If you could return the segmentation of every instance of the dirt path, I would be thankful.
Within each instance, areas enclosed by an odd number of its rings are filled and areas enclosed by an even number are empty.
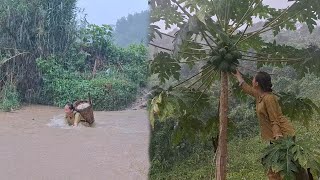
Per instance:
[[[0,113],[0,171],[1,179],[16,180],[111,180],[140,180],[147,179],[147,175],[149,166],[148,155],[149,133],[149,126],[145,110],[108,112],[95,112],[96,127],[92,128],[85,128],[51,127],[47,124],[52,122],[52,117],[62,117],[64,111],[58,108],[45,106],[30,106],[13,113]]]

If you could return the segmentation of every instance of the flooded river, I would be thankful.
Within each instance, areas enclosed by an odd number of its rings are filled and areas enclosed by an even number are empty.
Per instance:
[[[95,112],[96,125],[92,128],[84,127],[71,128],[65,125],[63,119],[63,109],[46,106],[29,106],[15,112],[9,113],[0,112],[0,171],[1,179],[12,180],[140,180],[147,179],[149,164],[148,154],[149,134],[149,126],[145,110],[105,112]]]

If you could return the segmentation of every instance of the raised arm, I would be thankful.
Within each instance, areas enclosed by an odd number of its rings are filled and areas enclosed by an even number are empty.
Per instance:
[[[248,94],[256,98],[258,97],[258,93],[257,90],[256,90],[245,82],[240,72],[237,70],[236,74],[233,75],[237,78],[237,79],[239,83],[239,85],[242,89],[244,93]]]
[[[258,93],[257,90],[255,90],[252,86],[248,85],[245,81],[241,81],[243,82],[239,82],[241,83],[239,84],[242,89],[244,93],[248,94],[256,98],[258,97]]]

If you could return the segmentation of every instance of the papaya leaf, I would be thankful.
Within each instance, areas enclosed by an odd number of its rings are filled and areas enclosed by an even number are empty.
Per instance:
[[[271,169],[275,172],[279,172],[284,179],[291,179],[295,177],[295,173],[299,172],[303,168],[305,169],[310,168],[313,176],[317,178],[319,177],[320,167],[320,157],[316,151],[311,151],[306,148],[301,146],[300,144],[296,142],[290,137],[286,138],[283,138],[273,142],[274,143],[267,147],[262,151],[262,164],[266,170]]]
[[[179,58],[183,59],[184,60],[183,62],[189,65],[190,70],[196,63],[205,61],[208,57],[205,49],[203,49],[202,45],[192,41],[183,41],[183,42],[180,47]]]
[[[155,121],[165,122],[168,119],[175,119],[177,124],[171,138],[172,142],[176,145],[186,139],[191,142],[203,137],[203,140],[208,140],[208,138],[212,136],[215,131],[215,126],[217,128],[218,118],[207,114],[206,115],[202,114],[207,112],[207,108],[211,106],[209,102],[209,96],[206,94],[199,91],[193,90],[186,88],[180,88],[169,91],[163,91],[156,96],[150,101],[149,114],[150,121],[153,125]],[[198,100],[197,106],[195,108],[193,105],[196,100]]]
[[[207,63],[207,64],[201,67],[202,71],[201,76],[201,80],[204,87],[209,87],[206,89],[209,89],[212,85],[214,83],[214,79],[218,79],[218,77],[216,77],[217,71],[212,65]]]
[[[155,25],[149,25],[149,29],[148,38],[151,42],[153,40],[157,37],[155,35],[157,34],[161,39],[162,37],[162,35],[160,31],[161,28],[159,26]]]
[[[201,128],[202,124],[200,120],[188,114],[180,117],[172,135],[172,141],[174,144],[175,145],[179,144],[183,139],[188,139],[186,140],[192,141],[194,140],[194,136],[193,135],[197,134],[197,133]]]
[[[196,115],[200,115],[202,111],[205,111],[208,106],[210,106],[209,100],[209,96],[199,91],[192,90],[185,88],[180,88],[180,89],[169,91],[162,91],[159,95],[154,97],[151,101],[149,110],[156,114],[156,119],[161,120],[159,121],[164,121],[169,118],[176,118],[178,119],[182,117],[185,118],[186,112],[191,112]],[[196,100],[198,100],[197,108],[194,108],[193,105]]]
[[[160,0],[162,1],[155,0],[151,0],[152,2],[150,20],[151,23],[157,22],[161,20],[166,20],[164,21],[165,27],[165,29],[170,29],[173,25],[177,25],[179,28],[183,23],[183,22],[185,19],[185,15],[181,12],[177,11],[178,7],[173,3],[169,0]]]
[[[211,35],[217,40],[223,41],[224,42],[228,44],[231,42],[230,39],[230,38],[226,32],[225,33],[219,23],[214,22],[210,16],[206,16],[205,19],[206,26]]]
[[[150,68],[152,74],[158,74],[158,77],[160,81],[162,84],[171,77],[173,77],[177,80],[179,80],[181,67],[178,62],[174,59],[173,59],[171,55],[165,52],[160,52],[154,59],[151,63],[151,67]]]
[[[208,118],[207,122],[206,122],[202,131],[201,134],[203,140],[207,140],[209,138],[217,136],[218,132],[219,118],[218,116],[212,116]]]
[[[176,91],[174,92],[176,96],[180,98],[188,108],[188,112],[192,112],[196,114],[200,114],[202,111],[207,110],[208,107],[210,107],[209,99],[209,95],[205,93],[200,92],[202,91],[191,90],[187,88],[180,88]],[[194,105],[196,101],[196,104],[197,108],[194,108]]]
[[[196,16],[193,16],[188,19],[188,20],[184,25],[184,26],[179,29],[176,33],[176,35],[173,42],[174,42],[174,50],[173,52],[175,56],[177,56],[181,50],[183,43],[183,42],[187,41],[191,41],[192,36],[196,34],[199,34],[202,29],[203,25],[202,24]]]
[[[236,46],[243,51],[249,51],[250,49],[254,49],[255,51],[261,53],[259,52],[263,52],[261,50],[265,47],[267,47],[266,42],[264,42],[262,38],[259,36],[254,36],[242,43],[240,43]]]
[[[295,94],[291,93],[280,92],[279,94],[280,98],[279,102],[281,107],[284,114],[285,115],[294,121],[299,121],[303,123],[306,127],[308,127],[310,122],[312,119],[313,115],[317,113],[320,114],[319,107],[315,104],[309,98],[305,98],[297,97]]]

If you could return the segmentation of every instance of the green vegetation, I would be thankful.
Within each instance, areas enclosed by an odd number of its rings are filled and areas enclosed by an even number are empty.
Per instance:
[[[228,179],[233,180],[266,180],[266,174],[261,163],[262,151],[269,143],[262,142],[259,136],[255,137],[247,138],[237,138],[228,142],[229,157],[228,158],[229,162],[228,169]],[[214,163],[212,163],[212,158],[214,157],[214,153],[210,149],[210,147],[203,147],[194,144],[189,146],[189,148],[193,147],[195,149],[185,157],[178,160],[171,164],[170,168],[162,169],[158,168],[155,170],[151,168],[150,179],[158,180],[159,179],[175,179],[179,180],[196,179],[210,179],[214,174]],[[297,138],[298,144],[303,144],[303,146],[313,148],[317,146],[320,140],[319,135],[320,122],[316,122],[308,130],[305,128],[299,128],[297,132]],[[152,167],[159,167],[159,163],[156,164],[154,159]],[[172,156],[179,157],[180,152],[170,155]],[[297,123],[294,126],[298,127],[302,125]],[[308,138],[308,142],[304,140]]]
[[[204,141],[200,138],[190,141],[189,136],[184,137],[182,141],[176,145],[173,143],[175,126],[178,123],[171,118],[163,123],[156,121],[154,130],[152,134],[150,148],[150,157],[152,161],[150,176],[151,179],[211,179],[214,175],[215,164],[212,161],[215,147],[213,146],[211,141]],[[265,179],[266,174],[261,163],[262,151],[268,144],[268,142],[262,142],[258,133],[259,129],[258,125],[258,121],[255,115],[254,102],[251,97],[243,96],[248,98],[244,101],[234,100],[231,104],[229,119],[232,123],[229,125],[228,148],[229,152],[228,179]],[[319,78],[313,74],[306,74],[304,78],[299,79],[294,69],[288,65],[281,68],[268,65],[260,68],[265,71],[274,72],[273,79],[274,88],[275,92],[283,91],[288,93],[295,92],[298,97],[312,97],[313,102],[319,102],[320,96],[316,92],[318,88]],[[320,124],[318,120],[319,116],[313,116],[310,121],[309,129],[302,127],[304,121],[296,120],[295,125],[297,132],[297,140],[303,147],[317,150],[318,140],[319,128]],[[218,93],[217,82],[213,87],[214,90],[213,95]],[[217,103],[218,99],[210,99],[213,104]],[[192,134],[193,130],[188,129],[187,133]],[[216,112],[215,106],[209,108]]]
[[[42,94],[40,97],[44,98],[38,101],[41,102],[62,107],[68,102],[74,102],[75,100],[88,98],[88,92],[90,92],[96,110],[115,110],[122,109],[126,107],[135,100],[139,86],[135,79],[129,78],[130,74],[135,73],[130,69],[124,69],[125,72],[113,72],[110,69],[109,73],[102,71],[96,74],[96,78],[92,78],[92,73],[82,73],[78,71],[66,70],[59,64],[59,60],[53,58],[44,60],[42,59],[38,59],[38,66],[43,74],[42,76],[44,81]],[[143,68],[135,67],[143,73]],[[143,79],[139,80],[143,82]]]
[[[151,17],[151,24],[163,20],[166,29],[176,25],[180,28],[173,36],[159,32],[159,28],[155,25],[150,25],[152,40],[156,33],[160,36],[169,36],[173,41],[172,46],[162,47],[156,44],[149,44],[163,51],[156,53],[150,69],[152,74],[158,76],[160,83],[155,88],[149,104],[149,116],[151,125],[158,121],[174,120],[176,124],[172,133],[178,141],[172,141],[173,145],[186,139],[199,140],[204,137],[212,142],[212,152],[216,154],[212,161],[215,161],[215,172],[213,177],[217,180],[227,180],[227,167],[229,163],[228,154],[228,141],[232,143],[232,137],[228,136],[236,126],[236,119],[230,121],[230,110],[235,111],[239,104],[247,103],[241,107],[247,109],[254,109],[249,105],[250,100],[244,97],[236,83],[231,77],[237,68],[241,68],[250,70],[254,72],[266,64],[282,67],[291,64],[300,80],[307,72],[315,72],[319,64],[319,59],[316,52],[317,47],[309,48],[298,48],[293,46],[267,41],[261,38],[261,33],[270,32],[275,36],[282,30],[296,30],[296,23],[305,23],[310,33],[315,29],[316,22],[319,18],[319,3],[315,0],[296,0],[286,9],[271,8],[261,0],[241,0],[237,1],[227,0],[219,1],[165,0],[160,2],[151,0],[150,4],[152,8]],[[305,162],[306,158],[302,155],[293,155],[295,161],[282,161],[289,158],[288,152],[300,153],[299,148],[290,142],[285,142],[284,147],[290,146],[295,148],[282,150],[282,145],[274,146],[277,152],[272,161],[264,161],[264,169],[269,170],[270,165],[275,172],[279,172],[285,177],[291,177],[300,167],[311,168],[312,173],[317,179],[320,175],[320,157],[312,156],[313,163]],[[307,126],[312,122],[314,114],[320,114],[319,105],[308,97],[301,97],[299,89],[293,89],[287,93],[285,88],[281,88],[276,94],[280,99],[284,114],[292,120],[297,120]],[[185,65],[189,65],[189,71],[196,69],[196,73],[189,73],[189,77],[182,76]],[[264,20],[261,26],[255,29],[253,22],[256,17]],[[219,112],[208,116],[202,116],[206,112],[215,111],[217,106]],[[251,113],[239,113],[244,118],[252,119]],[[245,63],[255,63],[250,67],[244,65]],[[213,106],[213,101],[218,101],[217,105]],[[246,132],[254,132],[254,127]],[[246,133],[242,132],[240,136],[244,137]],[[252,124],[245,122],[241,125]],[[289,79],[280,79],[284,82]],[[233,82],[232,92],[230,86]],[[172,79],[176,80],[172,84]]]
[[[3,88],[0,92],[0,110],[7,111],[11,111],[11,110],[16,108],[19,107],[20,103],[20,98],[16,88],[13,84],[8,83],[6,84],[5,84]]]
[[[193,142],[186,136],[182,141],[175,145],[170,137],[174,135],[174,127],[177,122],[171,119],[163,123],[156,121],[154,130],[152,134],[150,146],[150,156],[151,160],[150,179],[209,179],[214,177],[215,164],[212,160],[215,154],[212,141],[203,141],[200,137]],[[231,103],[231,110],[229,114],[229,118],[231,122],[229,126],[228,147],[229,154],[228,161],[228,174],[227,179],[236,180],[242,179],[255,180],[265,180],[266,174],[263,165],[261,164],[262,152],[270,143],[264,142],[260,139],[258,121],[255,114],[254,103],[249,96],[246,101],[236,101]],[[299,89],[298,97],[312,97],[314,102],[319,102],[320,95],[316,93],[318,88],[319,78],[312,74],[306,74],[304,78],[298,79],[293,68],[288,65],[282,68],[270,66],[265,66],[260,69],[278,73],[273,78],[274,90],[277,92],[282,89],[286,92],[291,92],[296,89]],[[297,131],[297,143],[303,147],[313,150],[319,150],[318,143],[320,141],[319,134],[320,123],[319,120],[319,115],[314,115],[310,121],[310,126],[304,127],[302,121],[293,121]],[[217,101],[217,99],[212,99],[212,101]],[[218,93],[216,89],[214,93]]]
[[[120,46],[122,47],[126,47],[131,44],[138,44],[142,43],[146,45],[148,41],[147,37],[148,33],[148,27],[150,23],[149,20],[150,16],[150,12],[148,11],[143,11],[139,13],[130,14],[126,17],[123,17],[119,19],[116,23],[115,28],[115,43]]]
[[[126,107],[135,100],[138,89],[144,85],[147,75],[146,63],[147,49],[142,45],[132,45],[125,49],[114,46],[112,39],[112,31],[111,27],[105,25],[101,27],[94,25],[88,25],[87,29],[82,32],[81,37],[82,41],[78,44],[74,44],[73,51],[77,52],[84,51],[76,57],[73,52],[64,57],[50,57],[46,59],[37,59],[37,66],[42,73],[43,83],[42,97],[41,102],[48,102],[53,105],[62,106],[68,102],[72,102],[79,99],[87,99],[90,92],[96,110],[118,110]],[[90,62],[94,65],[93,73],[90,70]]]
[[[117,110],[125,108],[136,99],[138,91],[146,85],[147,73],[147,50],[145,45],[135,41],[129,41],[125,48],[119,47],[115,42],[115,33],[119,39],[122,35],[121,26],[123,22],[119,20],[116,33],[110,25],[99,26],[92,24],[88,24],[85,20],[76,21],[76,0],[58,1],[46,1],[34,0],[26,2],[5,0],[0,6],[0,88],[0,109],[9,110],[17,108],[23,102],[52,105],[61,107],[66,103],[81,99],[87,99],[90,92],[96,110]],[[146,12],[139,19],[141,29],[147,28]],[[131,15],[127,18],[131,23]],[[144,34],[140,34],[141,39]]]

